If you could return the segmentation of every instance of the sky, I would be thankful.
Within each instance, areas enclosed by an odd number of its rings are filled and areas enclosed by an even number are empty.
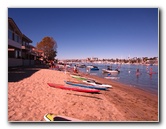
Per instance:
[[[39,42],[46,36],[53,37],[57,44],[57,59],[84,59],[90,57],[96,57],[100,59],[106,58],[104,59],[118,58],[125,59],[135,57],[158,57],[159,44],[158,40],[158,8],[8,8],[8,16],[12,18],[15,22],[23,34],[24,34],[32,40],[32,45],[35,46]]]

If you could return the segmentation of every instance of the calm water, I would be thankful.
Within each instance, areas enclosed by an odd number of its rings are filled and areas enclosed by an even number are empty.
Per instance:
[[[113,76],[120,77],[118,80],[110,80],[113,81],[117,81],[122,83],[127,84],[131,86],[140,88],[144,90],[147,90],[156,94],[158,93],[158,85],[159,87],[158,80],[158,75],[159,77],[158,69],[158,65],[148,66],[148,70],[146,65],[140,65],[126,64],[122,64],[120,67],[120,73]],[[97,71],[90,71],[91,76],[92,75],[95,75],[103,78],[107,76],[108,75],[107,73],[103,74],[102,71],[102,69],[106,69],[108,65],[110,66],[110,64],[93,64],[94,65],[98,66],[99,70]],[[154,73],[155,72],[157,73],[155,74],[150,75],[147,73],[150,68],[152,68]],[[120,65],[115,64],[112,64],[111,63],[113,71],[115,69]],[[136,69],[138,68],[141,74],[138,76],[136,76]],[[86,72],[86,68],[79,68],[80,71],[85,72]],[[85,65],[89,65],[91,64],[87,64]]]

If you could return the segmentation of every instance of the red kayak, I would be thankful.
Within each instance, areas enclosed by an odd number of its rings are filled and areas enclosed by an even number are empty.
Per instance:
[[[51,87],[58,88],[66,90],[71,90],[81,92],[92,93],[96,93],[100,92],[100,90],[87,88],[78,87],[70,86],[60,84],[50,83],[46,83]]]

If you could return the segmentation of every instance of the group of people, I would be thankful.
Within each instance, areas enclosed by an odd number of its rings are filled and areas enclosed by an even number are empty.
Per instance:
[[[59,64],[55,65],[57,64],[52,60],[50,61],[49,62],[49,68],[53,69],[57,68],[59,71],[60,69],[63,70],[61,69],[62,67],[59,67]],[[78,73],[78,70],[77,65],[74,65],[73,71],[74,73]],[[65,64],[63,64],[63,67],[63,68],[66,73],[68,66]]]
[[[53,60],[51,61],[50,62],[49,64],[50,68],[55,68],[56,66],[54,61]],[[152,68],[148,69],[148,66],[146,69],[148,74],[151,75],[153,74],[153,69]],[[78,73],[78,70],[77,65],[74,65],[73,71],[74,73]],[[137,68],[136,71],[136,76],[139,76],[141,74],[139,68]],[[112,70],[112,66],[107,66],[107,70]],[[66,65],[64,65],[65,69],[66,72]],[[88,72],[89,72],[88,68],[87,71]],[[118,69],[119,68],[115,69],[118,70]],[[110,76],[109,73],[108,76]]]
[[[148,74],[149,72],[149,75],[152,75],[153,73],[153,69],[151,67],[148,71],[148,67],[146,69]],[[138,68],[136,70],[136,74],[137,76],[141,74]]]

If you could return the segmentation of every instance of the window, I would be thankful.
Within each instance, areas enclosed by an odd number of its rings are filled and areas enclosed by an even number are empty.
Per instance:
[[[16,34],[11,30],[9,28],[8,33],[8,38],[15,41],[16,42],[21,43],[21,37],[20,39],[19,35]]]
[[[19,58],[21,58],[21,54],[22,55],[20,50],[19,53]]]
[[[26,46],[26,42],[24,40],[22,43],[23,46]]]
[[[14,36],[14,41],[16,41],[16,42],[20,43],[20,38],[16,33]]]
[[[16,50],[15,53],[15,58],[21,58],[22,56],[22,54],[20,50]]]
[[[18,51],[16,49],[15,54],[15,58],[18,58]]]
[[[8,38],[13,40],[13,32],[10,30],[8,30]]]

